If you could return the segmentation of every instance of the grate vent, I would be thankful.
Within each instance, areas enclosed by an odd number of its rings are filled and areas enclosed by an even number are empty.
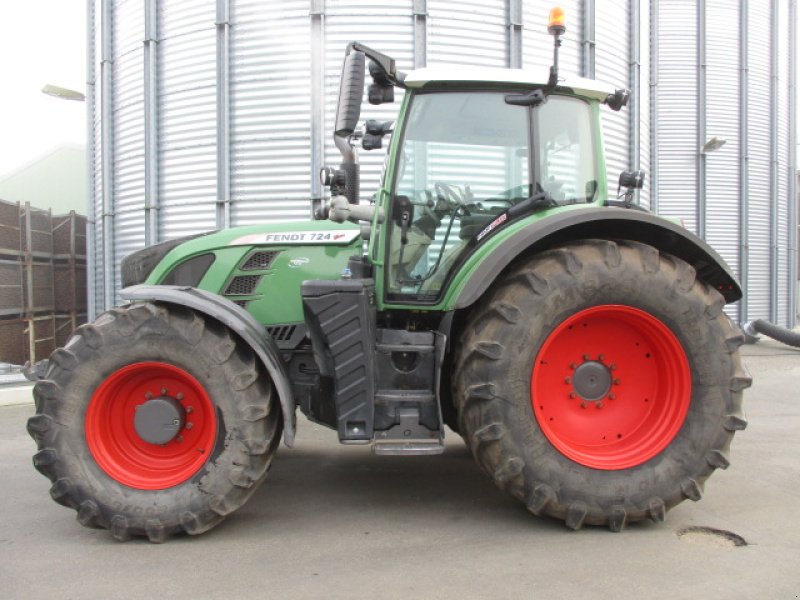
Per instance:
[[[270,336],[276,341],[287,341],[291,339],[296,329],[296,325],[283,325],[281,326],[271,326],[266,328]]]
[[[258,285],[262,277],[261,275],[247,275],[243,276],[237,276],[232,279],[224,292],[224,295],[247,295],[252,294]]]
[[[241,266],[241,270],[245,271],[250,270],[263,270],[270,269],[275,259],[280,253],[280,251],[257,251],[250,255],[247,259],[245,263]]]

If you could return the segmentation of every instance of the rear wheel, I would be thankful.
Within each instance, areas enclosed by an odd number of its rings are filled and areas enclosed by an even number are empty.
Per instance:
[[[685,499],[699,500],[705,480],[717,468],[728,467],[728,449],[733,433],[747,425],[741,410],[741,391],[750,384],[737,352],[744,338],[722,311],[723,297],[696,278],[692,266],[643,244],[597,240],[577,243],[531,257],[503,278],[473,314],[463,336],[456,361],[454,388],[461,429],[477,460],[498,485],[524,502],[531,512],[561,518],[574,530],[585,524],[605,524],[615,531],[644,518],[662,521],[667,510]]]
[[[221,325],[194,311],[170,305],[147,303],[114,309],[79,329],[66,346],[52,354],[47,376],[34,387],[37,414],[29,420],[28,429],[40,447],[33,464],[52,481],[51,496],[59,503],[78,510],[78,521],[87,526],[108,528],[118,540],[142,535],[157,543],[176,533],[199,534],[211,528],[247,501],[266,474],[280,437],[280,416],[271,382],[248,348]]]

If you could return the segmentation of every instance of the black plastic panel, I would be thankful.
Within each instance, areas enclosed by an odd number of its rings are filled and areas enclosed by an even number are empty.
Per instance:
[[[330,281],[307,281],[302,284],[303,307],[316,361],[322,378],[332,385],[339,440],[343,442],[369,442],[373,435],[374,399],[375,305],[374,284],[372,279]]]

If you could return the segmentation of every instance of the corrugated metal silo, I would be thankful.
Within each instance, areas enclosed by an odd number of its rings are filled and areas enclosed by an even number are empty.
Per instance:
[[[346,44],[355,39],[395,57],[401,71],[441,62],[547,69],[552,60],[552,41],[545,28],[550,2],[511,0],[283,0],[89,0],[89,146],[94,158],[90,175],[95,310],[115,305],[121,259],[136,248],[194,232],[261,221],[306,219],[322,191],[316,174],[321,166],[340,162],[331,137],[341,62]],[[747,305],[737,317],[767,317],[789,325],[794,315],[793,205],[794,89],[794,0],[755,3],[714,0],[567,0],[568,29],[561,54],[561,69],[632,89],[632,103],[620,113],[603,112],[610,189],[623,169],[640,168],[651,171],[639,200],[666,215],[684,217],[688,227],[706,237],[742,277],[748,289]],[[361,153],[363,198],[376,188],[383,161],[383,152]],[[364,108],[363,117],[388,120],[396,114],[398,104]],[[712,136],[727,142],[716,152],[702,152],[702,147]]]
[[[683,218],[687,227],[708,241],[727,261],[747,289],[745,299],[727,310],[738,321],[762,317],[785,326],[794,326],[796,297],[794,170],[794,69],[795,3],[784,0],[757,2],[716,0],[666,1],[653,2],[654,158],[652,167],[658,213]],[[715,148],[714,140],[725,144]]]

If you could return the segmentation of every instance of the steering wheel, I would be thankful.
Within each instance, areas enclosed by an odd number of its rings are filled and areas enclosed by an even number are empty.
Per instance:
[[[467,204],[466,193],[457,186],[440,182],[434,182],[434,190],[437,197],[437,203],[436,210],[441,210],[438,203],[443,202],[448,210],[460,206]]]

